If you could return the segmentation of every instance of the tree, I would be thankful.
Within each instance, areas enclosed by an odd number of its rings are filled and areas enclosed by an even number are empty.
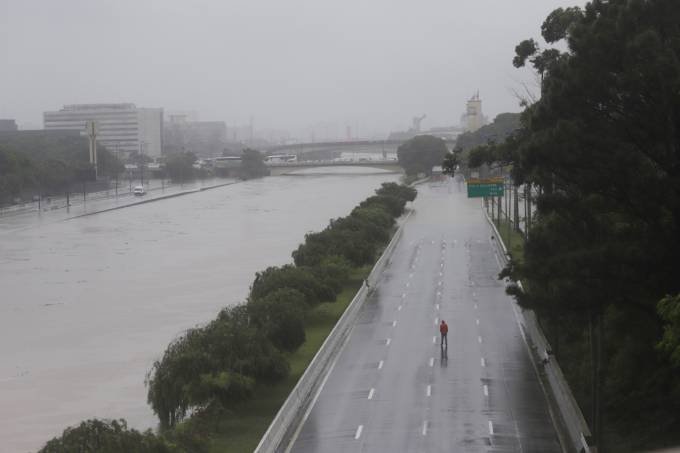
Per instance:
[[[431,175],[433,166],[440,165],[448,150],[444,140],[430,135],[419,135],[407,141],[398,147],[397,154],[399,163],[405,171],[407,175],[416,175],[420,173]]]
[[[331,302],[335,300],[335,293],[321,282],[308,270],[304,268],[291,265],[285,265],[280,267],[269,267],[264,271],[256,273],[256,276],[251,288],[250,295],[251,300],[263,298],[271,293],[284,288],[295,289],[304,295],[306,303],[311,307],[322,302]]]
[[[248,148],[243,151],[241,161],[241,179],[251,179],[269,175],[269,168],[265,165],[263,155],[259,151]]]
[[[282,288],[267,294],[263,298],[250,300],[247,306],[253,322],[268,339],[279,349],[290,352],[295,351],[304,343],[306,337],[304,325],[304,318],[307,307],[304,294],[295,289]]]
[[[181,450],[169,444],[161,438],[156,436],[149,430],[143,433],[133,429],[129,429],[125,420],[107,420],[92,419],[81,422],[78,426],[65,429],[62,435],[50,440],[38,453],[116,453],[124,452],[137,453],[180,453]]]
[[[181,153],[172,154],[167,157],[165,166],[166,172],[172,181],[185,181],[193,179],[194,175],[194,170],[193,165],[196,160],[196,156],[190,152],[179,152]]]
[[[661,429],[657,420],[664,419],[678,431],[680,394],[667,391],[678,386],[678,379],[654,350],[663,324],[659,314],[673,324],[672,302],[656,303],[666,295],[680,293],[680,274],[676,263],[680,250],[680,66],[677,59],[680,54],[680,5],[673,1],[612,0],[590,2],[583,11],[577,9],[557,10],[545,20],[541,31],[548,44],[566,39],[569,50],[541,49],[534,41],[519,43],[513,64],[519,67],[529,61],[542,77],[542,98],[523,113],[525,131],[514,158],[513,173],[540,189],[537,203],[538,219],[526,243],[524,264],[513,266],[512,273],[527,282],[528,291],[518,296],[521,303],[531,306],[558,331],[590,341],[592,370],[591,409],[590,421],[601,445],[604,418],[614,421],[619,434],[629,433],[634,422],[639,442]],[[590,329],[578,333],[560,318],[577,318]],[[653,418],[639,416],[649,412],[649,400],[655,403]]]

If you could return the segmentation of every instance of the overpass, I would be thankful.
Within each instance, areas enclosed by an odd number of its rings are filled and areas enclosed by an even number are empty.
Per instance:
[[[333,160],[302,161],[294,162],[270,162],[266,164],[271,172],[271,176],[276,176],[280,175],[291,174],[297,171],[312,168],[341,167],[365,167],[395,173],[401,173],[403,170],[396,160],[392,159],[384,159],[380,160],[353,160],[349,161]]]
[[[406,141],[404,140],[358,140],[354,141],[323,142],[311,143],[304,143],[281,145],[277,145],[261,149],[268,154],[277,154],[281,153],[290,154],[295,154],[302,157],[308,154],[323,154],[336,152],[347,152],[366,153],[383,154],[383,156],[390,154],[396,154],[398,147]],[[452,147],[456,142],[447,140],[447,146]]]

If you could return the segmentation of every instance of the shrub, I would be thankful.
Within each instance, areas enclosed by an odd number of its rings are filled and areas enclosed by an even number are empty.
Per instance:
[[[247,306],[252,321],[259,331],[271,341],[273,345],[282,350],[292,352],[301,346],[305,342],[304,316],[307,305],[304,294],[295,289],[282,288],[269,293],[261,299],[250,300]]]
[[[266,295],[279,289],[288,288],[295,289],[301,292],[305,296],[305,300],[310,307],[322,302],[329,302],[334,301],[336,295],[332,289],[325,285],[310,272],[306,269],[292,265],[285,265],[280,267],[270,267],[263,271],[257,273],[250,292],[250,299],[260,299],[266,296]]]
[[[118,420],[107,420],[92,419],[81,422],[78,426],[66,428],[60,437],[56,437],[50,440],[38,453],[118,453],[122,452],[137,453],[179,453],[181,450],[169,444],[161,437],[156,436],[149,430],[143,433],[132,429],[128,429],[126,421],[122,419]]]

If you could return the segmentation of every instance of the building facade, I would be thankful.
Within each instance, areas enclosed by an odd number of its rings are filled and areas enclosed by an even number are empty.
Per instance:
[[[143,153],[152,158],[157,158],[161,156],[163,145],[163,108],[138,108],[133,104],[127,103],[119,104],[82,104],[66,105],[59,111],[43,112],[44,130],[75,130],[84,132],[87,121],[95,121],[97,131],[97,142],[112,152],[119,152],[129,154],[135,152]]]
[[[6,132],[9,131],[17,131],[18,129],[16,122],[14,119],[0,119],[0,131]]]
[[[482,112],[482,102],[477,92],[471,99],[467,101],[466,110],[464,117],[464,127],[467,132],[474,132],[486,124],[486,120]]]

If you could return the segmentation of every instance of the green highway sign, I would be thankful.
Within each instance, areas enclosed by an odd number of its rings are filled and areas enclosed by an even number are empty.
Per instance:
[[[490,178],[482,179],[472,178],[467,180],[467,186],[468,198],[485,197],[500,197],[504,195],[504,182],[502,178]]]

